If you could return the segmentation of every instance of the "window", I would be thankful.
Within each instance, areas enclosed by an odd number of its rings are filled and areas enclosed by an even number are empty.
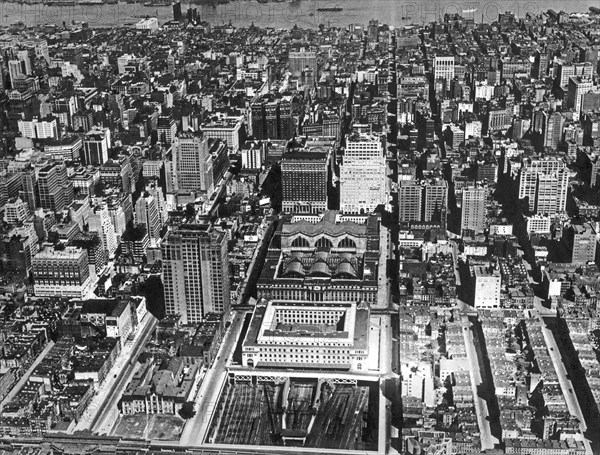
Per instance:
[[[317,240],[316,245],[317,248],[332,248],[332,242],[328,239],[324,237],[322,237]]]
[[[306,238],[299,236],[294,239],[292,243],[292,247],[308,247],[310,246],[308,241]]]

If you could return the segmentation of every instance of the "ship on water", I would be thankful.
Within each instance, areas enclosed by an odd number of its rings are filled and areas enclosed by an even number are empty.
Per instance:
[[[343,8],[339,7],[320,7],[322,8],[317,8],[317,11],[322,12],[338,12],[343,11]]]
[[[465,14],[471,14],[477,11],[477,8],[473,9],[468,9],[462,10],[462,13]]]

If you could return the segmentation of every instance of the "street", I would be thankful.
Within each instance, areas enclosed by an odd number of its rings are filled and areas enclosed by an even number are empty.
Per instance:
[[[568,375],[555,339],[550,329],[548,328],[540,315],[538,315],[541,324],[542,330],[548,351],[555,369],[560,385],[562,393],[566,401],[569,413],[579,419],[581,432],[583,435],[587,428],[584,417],[576,397],[573,386],[570,379],[568,379]],[[588,440],[584,440],[587,454],[592,454],[591,444]]]
[[[195,414],[186,424],[182,432],[180,439],[180,445],[187,446],[198,446],[202,444],[206,438],[207,434],[214,410],[218,403],[220,393],[223,385],[227,378],[228,373],[226,367],[230,361],[237,344],[243,325],[246,313],[235,311],[232,322],[223,339],[215,360],[211,368],[207,371],[199,389],[196,399]]]
[[[114,364],[108,373],[104,383],[100,387],[89,404],[84,414],[72,431],[91,430],[101,434],[109,434],[119,415],[117,404],[124,388],[132,378],[135,370],[135,362],[131,362],[141,353],[147,341],[153,332],[157,321],[149,312],[142,321],[143,326],[138,329],[132,342],[126,343]]]
[[[480,429],[481,445],[482,450],[492,449],[499,441],[492,435],[489,420],[489,413],[487,403],[485,399],[479,395],[478,390],[481,388],[483,381],[481,374],[481,369],[476,351],[472,328],[464,327],[463,332],[464,340],[466,348],[467,356],[470,366],[470,373],[472,390],[479,429]]]

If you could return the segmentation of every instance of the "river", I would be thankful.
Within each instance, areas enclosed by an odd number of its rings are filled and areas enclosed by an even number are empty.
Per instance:
[[[320,24],[344,27],[351,23],[366,24],[371,18],[396,27],[413,23],[430,22],[441,18],[444,14],[475,10],[462,15],[473,18],[478,22],[496,20],[500,12],[510,11],[519,17],[549,9],[570,12],[587,12],[590,6],[600,6],[596,0],[558,0],[534,1],[528,0],[466,1],[442,0],[437,1],[421,0],[301,0],[293,2],[258,3],[254,0],[236,0],[231,3],[213,6],[182,3],[183,15],[188,8],[197,8],[200,17],[214,25],[231,23],[241,27],[253,24],[260,27],[290,28],[294,25],[305,28],[316,28]],[[9,25],[20,21],[28,25],[57,24],[76,22],[87,22],[93,27],[109,27],[117,25],[130,25],[146,15],[157,16],[161,24],[172,19],[172,6],[146,7],[141,4],[120,3],[116,4],[63,6],[32,5],[0,2],[0,25]],[[316,11],[324,7],[342,7],[342,12]]]

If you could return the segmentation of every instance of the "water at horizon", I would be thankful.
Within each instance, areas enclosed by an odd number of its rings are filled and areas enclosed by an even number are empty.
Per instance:
[[[588,12],[590,6],[600,6],[596,0],[548,0],[543,2],[528,0],[500,0],[496,1],[456,0],[419,1],[409,0],[302,0],[291,2],[259,3],[255,0],[234,0],[230,3],[215,6],[209,5],[182,3],[183,14],[189,8],[197,8],[201,18],[214,25],[231,23],[236,26],[244,27],[253,24],[260,27],[288,28],[297,25],[304,28],[317,28],[319,24],[342,27],[352,23],[365,24],[372,19],[397,27],[414,23],[419,24],[439,19],[446,13],[457,13],[477,9],[473,12],[462,13],[466,17],[474,17],[476,22],[496,20],[500,12],[509,11],[522,18],[528,13],[537,13],[550,9],[569,12]],[[58,24],[75,22],[88,22],[93,27],[106,27],[135,23],[140,17],[157,16],[161,24],[172,19],[172,6],[145,7],[141,4],[120,3],[112,5],[47,6],[42,4],[32,5],[0,2],[0,25],[8,25],[21,21],[27,25]],[[342,7],[343,12],[317,11],[317,8]]]

